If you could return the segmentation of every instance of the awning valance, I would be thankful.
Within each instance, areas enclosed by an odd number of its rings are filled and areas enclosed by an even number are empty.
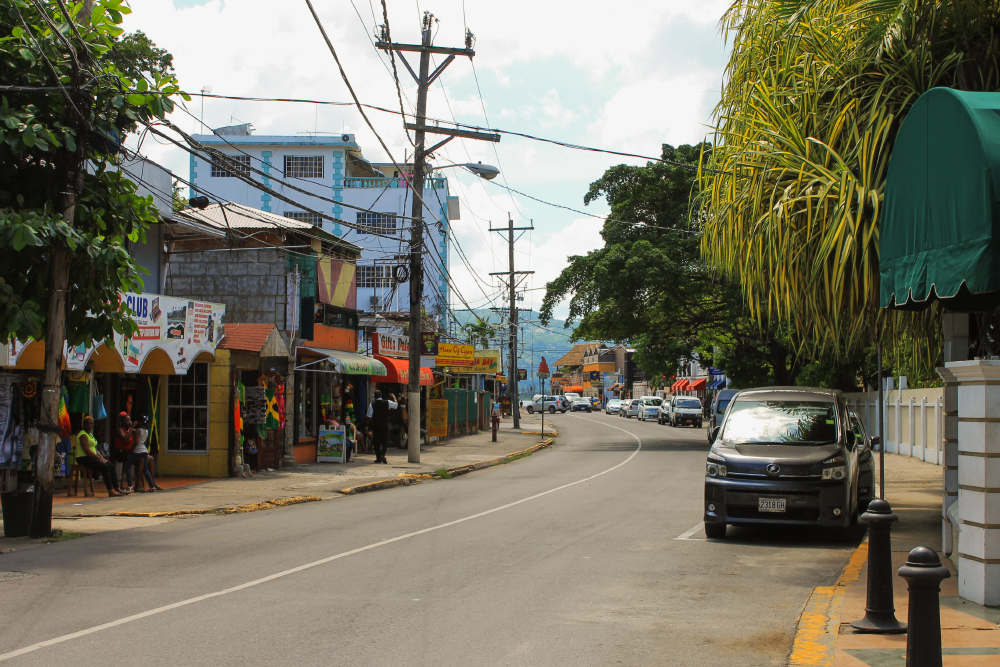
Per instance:
[[[563,387],[563,393],[581,393],[583,390],[583,386],[579,385],[571,385]]]
[[[921,309],[938,299],[951,310],[988,310],[1000,304],[1000,215],[1000,101],[1000,93],[968,92],[936,87],[920,96],[908,113],[894,142],[885,185],[884,212],[879,221],[880,306],[884,308]]]
[[[674,391],[686,390],[688,386],[689,381],[685,379],[681,379],[676,383],[674,387]]]
[[[373,358],[354,353],[322,348],[300,347],[296,349],[303,356],[314,356],[323,358],[333,364],[335,370],[343,374],[362,375],[368,375],[382,377],[387,375],[387,370],[383,363]],[[296,367],[296,370],[311,370],[308,363]]]
[[[374,355],[375,360],[382,362],[385,365],[387,373],[385,377],[380,377],[376,382],[408,384],[409,370],[409,364],[408,360],[402,359],[397,359],[380,355]],[[433,374],[430,368],[420,367],[420,384],[423,386],[429,386],[433,384]]]
[[[706,389],[707,382],[707,378],[698,378],[689,382],[686,389],[692,391],[702,391]]]

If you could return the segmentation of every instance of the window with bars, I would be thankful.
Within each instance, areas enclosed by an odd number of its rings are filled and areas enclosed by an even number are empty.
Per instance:
[[[391,287],[393,283],[393,265],[382,265],[367,266],[359,265],[357,268],[357,285],[362,288]]]
[[[323,178],[324,174],[324,156],[284,156],[284,176],[290,178]]]
[[[282,215],[286,218],[292,219],[301,222],[308,223],[314,226],[322,226],[322,217],[315,213],[293,211],[291,212],[286,212]]]
[[[225,156],[219,156],[217,155],[212,157],[211,174],[212,177],[225,178],[250,175],[250,163],[251,159],[249,155]]]
[[[166,449],[169,453],[208,453],[208,437],[209,371],[207,363],[196,363],[189,369],[187,375],[168,376],[167,435]]]
[[[389,213],[357,212],[356,221],[359,228],[359,233],[368,233],[372,232],[376,233],[393,235],[397,233],[397,219],[395,214]]]

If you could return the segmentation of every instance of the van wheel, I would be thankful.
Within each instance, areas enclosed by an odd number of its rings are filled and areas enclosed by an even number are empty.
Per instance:
[[[711,523],[705,522],[704,527],[706,535],[709,539],[721,539],[725,537],[727,525],[723,523]]]

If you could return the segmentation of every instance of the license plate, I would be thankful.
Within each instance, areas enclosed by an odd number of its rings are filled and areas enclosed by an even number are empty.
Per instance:
[[[758,511],[763,512],[786,512],[786,498],[758,498]]]

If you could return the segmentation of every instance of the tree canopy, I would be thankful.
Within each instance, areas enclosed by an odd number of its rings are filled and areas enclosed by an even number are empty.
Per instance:
[[[555,307],[569,298],[569,315],[565,326],[574,328],[573,339],[631,343],[636,349],[636,361],[643,369],[655,375],[673,376],[679,361],[697,351],[704,362],[724,363],[731,377],[749,385],[771,382],[791,383],[796,368],[780,334],[761,327],[747,316],[739,289],[709,272],[700,260],[701,221],[691,216],[691,202],[697,186],[697,164],[713,149],[707,144],[662,147],[662,157],[670,163],[651,162],[643,166],[617,165],[592,184],[584,198],[586,204],[605,197],[612,211],[602,230],[604,246],[585,255],[569,257],[569,266],[548,286],[541,310],[542,323],[550,322]]]
[[[1000,6],[995,1],[923,2],[916,0],[736,0],[724,16],[723,27],[733,46],[716,119],[716,146],[701,173],[701,213],[706,226],[701,249],[709,267],[738,284],[754,317],[787,328],[796,348],[810,356],[846,360],[859,358],[873,341],[876,319],[896,333],[884,338],[909,340],[896,351],[929,372],[938,356],[940,335],[936,312],[879,314],[878,224],[889,157],[896,132],[909,107],[923,92],[937,85],[973,90],[996,90],[1000,80]]]
[[[71,267],[66,337],[71,345],[109,338],[113,331],[131,333],[135,326],[117,293],[122,290],[141,290],[141,269],[127,251],[126,242],[142,241],[146,227],[157,220],[152,198],[137,196],[135,185],[118,170],[121,138],[139,126],[161,118],[173,108],[172,96],[180,93],[168,53],[155,47],[142,33],[122,37],[121,20],[130,10],[122,0],[95,0],[87,17],[84,3],[0,0],[0,157],[0,251],[7,251],[0,273],[0,337],[42,338],[51,288],[49,279],[54,253],[67,253]],[[78,188],[73,221],[64,220],[61,214],[66,192]]]

